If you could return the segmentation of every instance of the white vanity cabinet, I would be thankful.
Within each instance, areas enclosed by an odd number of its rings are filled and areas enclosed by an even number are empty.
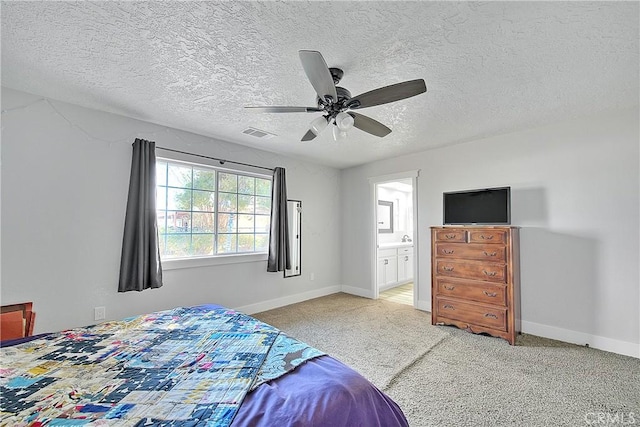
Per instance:
[[[407,247],[403,248],[397,248],[397,279],[398,283],[403,283],[408,282],[413,280],[414,262],[413,251],[413,247]]]
[[[397,250],[393,247],[388,249],[378,249],[377,266],[377,283],[379,289],[384,289],[390,287],[397,282]]]
[[[399,284],[409,282],[413,280],[413,247],[402,246],[400,247],[378,248],[377,257],[377,283],[379,291],[391,288]]]

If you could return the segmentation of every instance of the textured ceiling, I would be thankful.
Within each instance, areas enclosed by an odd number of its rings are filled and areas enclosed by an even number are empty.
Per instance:
[[[448,144],[453,144],[561,120],[639,105],[638,2],[128,2],[9,2],[1,2],[2,86],[123,115],[341,168]],[[282,105],[315,106],[315,94],[298,60],[298,49],[319,50],[330,66],[340,67],[346,72],[341,84],[354,95],[405,80],[424,78],[429,92],[397,103],[359,110],[392,128],[392,134],[380,139],[353,128],[345,141],[334,143],[329,130],[308,144],[299,141],[317,113],[275,114],[255,113],[242,108],[248,105]],[[278,136],[264,141],[241,133],[248,125],[273,133]]]

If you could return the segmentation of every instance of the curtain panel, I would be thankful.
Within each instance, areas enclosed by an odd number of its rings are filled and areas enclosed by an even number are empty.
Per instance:
[[[133,146],[130,181],[125,221],[118,292],[139,291],[151,288],[158,288],[162,286],[162,273],[158,240],[156,209],[156,171],[155,142],[140,139],[136,139]]]
[[[291,268],[288,222],[286,182],[285,169],[281,167],[276,167],[273,173],[272,192],[271,215],[271,224],[269,240],[269,247],[267,269],[268,272],[276,272]]]

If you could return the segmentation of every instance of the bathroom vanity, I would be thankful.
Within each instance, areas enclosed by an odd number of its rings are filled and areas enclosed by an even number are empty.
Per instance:
[[[379,245],[377,252],[377,285],[379,291],[383,291],[405,283],[413,282],[414,260],[414,256],[413,243],[408,242],[406,243],[397,243],[383,244]]]

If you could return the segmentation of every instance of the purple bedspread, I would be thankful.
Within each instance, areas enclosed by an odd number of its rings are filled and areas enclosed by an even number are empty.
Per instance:
[[[265,426],[283,426],[316,427],[325,426],[338,427],[342,426],[383,427],[408,426],[408,422],[398,405],[366,379],[352,369],[340,362],[328,356],[323,356],[307,362],[284,376],[262,385],[246,396],[232,424],[233,427]]]

